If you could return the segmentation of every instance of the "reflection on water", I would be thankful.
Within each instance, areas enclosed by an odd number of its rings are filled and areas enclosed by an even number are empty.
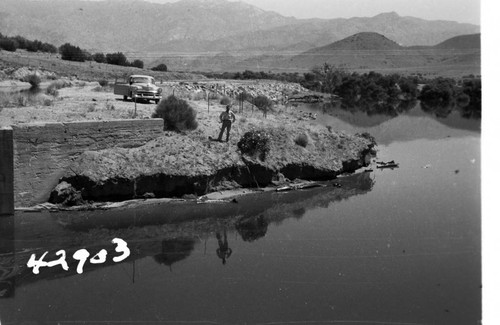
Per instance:
[[[186,258],[190,255],[194,248],[195,240],[191,238],[177,238],[175,239],[165,239],[161,241],[161,254],[154,255],[154,259],[157,263],[169,266],[171,270],[171,265]]]
[[[32,88],[14,89],[10,88],[6,88],[0,87],[0,107],[19,107],[26,106],[30,103],[35,102],[37,97],[42,93],[42,89],[38,87]]]
[[[239,197],[236,203],[199,204],[192,202],[165,204],[149,204],[135,208],[67,213],[16,213],[14,218],[1,219],[0,256],[0,319],[3,323],[85,321],[104,322],[247,324],[264,323],[416,324],[477,324],[481,319],[480,120],[466,119],[455,109],[444,119],[426,111],[418,104],[394,116],[330,108],[323,114],[321,106],[302,106],[295,109],[319,114],[314,122],[352,133],[368,132],[376,137],[378,145],[377,160],[398,162],[400,167],[393,170],[381,169],[337,179],[325,187],[299,191],[262,193]],[[105,264],[85,264],[83,274],[76,274],[76,262],[68,258],[69,272],[60,267],[42,268],[38,276],[25,266],[30,255],[49,251],[47,259],[54,259],[58,249],[66,249],[68,257],[81,248],[85,248],[93,255],[103,248],[112,253],[111,238],[124,238],[132,254],[122,263],[112,263],[111,256]]]
[[[248,195],[238,199],[238,204],[231,203],[201,204],[189,202],[180,202],[158,204],[154,206],[141,206],[126,210],[114,210],[94,211],[93,219],[81,217],[83,212],[29,213],[17,213],[15,218],[2,218],[2,222],[15,225],[16,231],[16,244],[14,248],[13,232],[15,227],[10,227],[10,236],[3,236],[1,261],[5,271],[0,279],[19,286],[44,279],[57,279],[63,276],[80,276],[75,272],[77,261],[67,259],[71,272],[64,271],[61,267],[46,268],[37,276],[25,265],[32,253],[38,257],[48,250],[47,261],[57,259],[56,252],[64,248],[68,256],[72,256],[79,249],[84,247],[93,255],[103,248],[110,252],[114,250],[108,238],[120,237],[127,242],[131,252],[128,262],[153,255],[155,262],[169,266],[187,258],[201,238],[213,237],[214,232],[218,243],[217,255],[224,265],[232,252],[228,245],[227,231],[237,231],[244,241],[252,242],[265,236],[270,223],[278,224],[289,218],[300,219],[306,211],[370,191],[374,183],[368,172],[339,179],[324,188],[299,191],[287,194],[273,192]],[[143,215],[148,217],[136,219],[134,224],[129,222],[126,228],[121,228],[123,221],[114,220],[122,218],[130,221],[124,213],[129,213],[134,216]],[[114,264],[108,256],[106,263],[97,266],[89,264],[85,266],[85,274]],[[169,220],[169,215],[175,215],[175,221]],[[72,223],[68,223],[69,219],[77,219]]]

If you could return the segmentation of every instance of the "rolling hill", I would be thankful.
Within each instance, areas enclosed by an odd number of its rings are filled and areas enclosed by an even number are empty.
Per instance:
[[[433,47],[439,49],[481,49],[481,34],[472,34],[470,35],[462,35],[454,37],[438,44]]]

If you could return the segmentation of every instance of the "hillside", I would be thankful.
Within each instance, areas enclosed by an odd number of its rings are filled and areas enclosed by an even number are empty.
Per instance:
[[[295,18],[289,18],[251,6],[242,2],[231,2],[223,0],[184,0],[173,3],[159,4],[135,0],[114,1],[110,0],[100,2],[78,0],[72,1],[63,0],[41,1],[17,0],[1,0],[0,5],[0,29],[3,34],[10,35],[19,34],[31,39],[39,39],[58,45],[69,42],[87,49],[103,51],[141,51],[145,49],[157,50],[203,51],[205,45],[215,40],[244,32],[291,24],[295,22]]]
[[[451,38],[434,46],[434,48],[441,49],[481,49],[481,34],[472,34],[470,35],[463,35]]]
[[[327,53],[331,51],[353,50],[360,51],[368,50],[372,51],[381,50],[399,50],[403,49],[403,47],[383,35],[373,32],[361,32],[346,38],[323,47],[316,48],[308,51],[304,53],[304,55],[311,54],[323,53]]]
[[[401,45],[433,45],[455,36],[480,32],[479,26],[448,21],[430,21],[412,17],[402,17],[393,12],[370,17],[358,17],[347,19],[298,19],[263,10],[240,1],[236,2],[224,0],[182,0],[177,2],[161,4],[147,2],[143,0],[108,0],[104,1],[62,0],[1,0],[0,5],[0,33],[11,36],[20,35],[30,39],[37,39],[57,45],[69,42],[91,51],[122,51],[144,60],[157,58],[150,52],[181,52],[191,54],[195,53],[208,55],[226,51],[239,54],[249,50],[271,52],[287,50],[301,51],[326,45],[362,31],[370,31],[382,34]]]

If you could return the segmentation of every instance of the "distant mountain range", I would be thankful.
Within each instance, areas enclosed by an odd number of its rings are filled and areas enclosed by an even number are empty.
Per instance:
[[[106,52],[121,51],[138,56],[158,56],[150,53],[185,53],[189,54],[206,53],[215,54],[225,52],[235,55],[247,55],[249,51],[272,53],[288,52],[297,54],[303,51],[327,45],[358,33],[367,31],[379,33],[402,46],[431,46],[456,36],[479,33],[480,26],[449,21],[432,21],[411,17],[402,17],[393,12],[380,14],[373,17],[358,17],[347,19],[298,19],[263,10],[240,1],[234,2],[223,0],[182,0],[174,3],[158,4],[137,0],[82,1],[78,0],[1,0],[0,5],[0,33],[11,36],[18,35],[59,45],[68,42],[94,52]]]
[[[438,63],[442,64],[451,59],[466,58],[467,63],[473,63],[480,60],[480,34],[457,36],[433,46],[404,47],[380,34],[372,32],[362,32],[325,46],[312,49],[290,58],[275,58],[275,62],[268,62],[269,66],[291,69],[306,69],[327,62],[338,67],[344,67],[352,69],[395,68],[426,66]],[[260,58],[252,58],[257,61]]]
[[[308,71],[314,67],[328,63],[338,68],[343,68],[351,70],[364,71],[370,70],[381,71],[385,70],[394,72],[400,70],[405,70],[415,72],[426,70],[430,72],[458,70],[456,74],[466,73],[479,74],[481,61],[480,34],[463,35],[454,37],[432,46],[417,46],[405,47],[378,33],[370,32],[361,32],[324,46],[318,47],[301,52],[281,52],[276,54],[270,53],[245,56],[232,54],[228,52],[220,53],[214,56],[206,55],[188,56],[174,54],[163,56],[152,61],[154,65],[166,61],[173,69],[197,71],[244,71],[242,70],[283,72],[302,71]]]

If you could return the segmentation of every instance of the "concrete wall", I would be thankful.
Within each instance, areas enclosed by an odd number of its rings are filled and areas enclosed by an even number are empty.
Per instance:
[[[48,200],[51,191],[66,172],[72,160],[76,159],[82,152],[90,150],[100,150],[115,147],[138,147],[153,139],[163,135],[163,119],[148,119],[144,120],[87,121],[83,122],[57,123],[40,123],[26,124],[13,126],[14,168],[14,198],[16,207],[34,205]]]
[[[14,215],[13,186],[14,181],[13,172],[13,132],[12,128],[0,128],[0,216]]]

